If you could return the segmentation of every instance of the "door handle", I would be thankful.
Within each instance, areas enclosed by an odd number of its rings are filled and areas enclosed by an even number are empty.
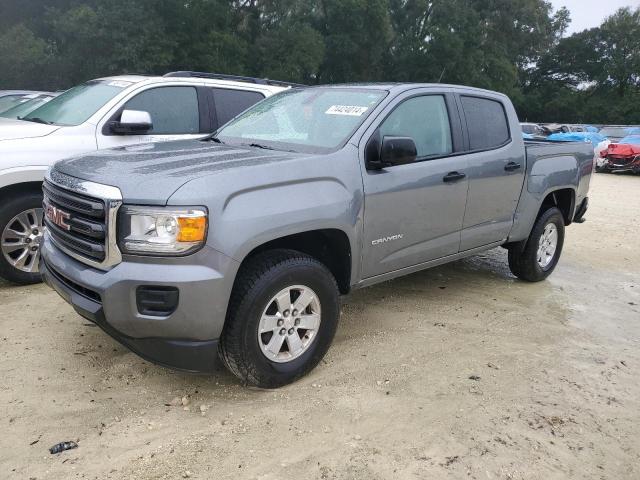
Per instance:
[[[504,168],[505,171],[513,171],[517,170],[521,168],[521,164],[514,162],[510,162],[506,164]]]
[[[466,174],[457,172],[458,171],[456,171],[448,173],[445,177],[444,175],[443,180],[446,183],[455,182],[459,180],[466,178]]]

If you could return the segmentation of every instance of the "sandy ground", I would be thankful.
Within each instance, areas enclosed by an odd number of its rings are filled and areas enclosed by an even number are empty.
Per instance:
[[[569,227],[560,265],[548,281],[534,285],[516,281],[508,271],[505,252],[500,250],[359,291],[345,299],[342,320],[335,343],[324,361],[309,377],[276,392],[244,388],[225,370],[212,377],[183,375],[143,362],[75,314],[56,294],[43,285],[25,288],[0,284],[0,478],[7,479],[162,479],[166,478],[345,479],[412,478],[543,479],[640,479],[640,177],[599,174],[592,183],[592,204],[587,223]],[[80,448],[50,456],[48,447],[63,440],[76,440]],[[175,397],[188,397],[189,406],[167,406]]]

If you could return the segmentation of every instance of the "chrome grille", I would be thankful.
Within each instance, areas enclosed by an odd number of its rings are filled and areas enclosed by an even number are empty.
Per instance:
[[[103,269],[107,269],[121,261],[121,255],[117,246],[115,229],[117,212],[122,202],[121,194],[117,188],[80,180],[60,173],[51,169],[47,174],[43,187],[45,218],[48,236],[55,245],[69,255],[86,264]]]
[[[43,206],[45,213],[45,224],[55,242],[66,248],[74,251],[95,261],[102,262],[106,257],[106,220],[104,203],[95,199],[65,192],[49,182],[45,181],[43,188],[44,197]],[[63,225],[55,224],[55,215],[50,212],[62,212],[65,216]]]

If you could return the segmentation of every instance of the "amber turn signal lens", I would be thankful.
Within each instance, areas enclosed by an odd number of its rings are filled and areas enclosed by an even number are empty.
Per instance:
[[[204,241],[206,233],[206,224],[207,222],[206,217],[178,217],[179,232],[176,240],[179,242],[199,242]]]

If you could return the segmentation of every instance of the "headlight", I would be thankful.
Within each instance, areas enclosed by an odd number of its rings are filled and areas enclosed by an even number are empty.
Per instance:
[[[206,210],[201,207],[165,207],[124,206],[121,210],[121,216],[119,224],[119,245],[123,253],[155,255],[182,255],[193,252],[201,247],[205,243],[208,224]]]

